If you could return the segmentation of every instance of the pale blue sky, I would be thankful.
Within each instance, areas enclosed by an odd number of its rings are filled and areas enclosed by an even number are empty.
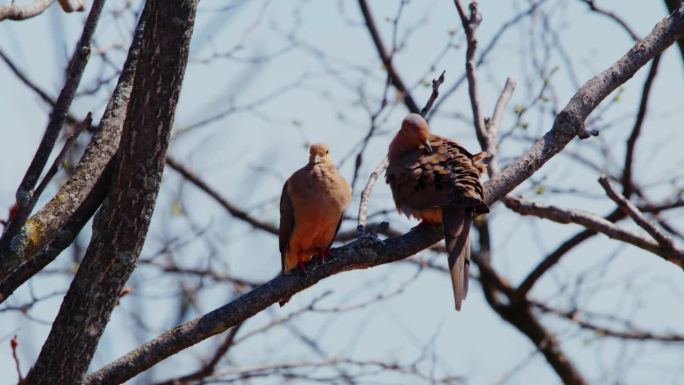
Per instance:
[[[222,1],[202,0],[175,126],[183,128],[234,105],[244,106],[275,93],[275,97],[251,111],[238,112],[209,125],[178,136],[169,151],[202,176],[223,195],[260,218],[278,222],[277,201],[284,178],[306,162],[306,142],[323,141],[331,144],[333,158],[339,162],[352,152],[369,127],[368,115],[360,105],[362,92],[375,110],[386,78],[354,1],[252,1],[225,12],[212,12],[226,4]],[[461,313],[453,312],[448,277],[426,270],[400,294],[364,309],[341,314],[308,314],[297,318],[297,325],[315,337],[332,356],[412,362],[433,337],[437,372],[463,376],[472,384],[493,384],[535,350],[526,339],[492,312],[475,283]],[[567,296],[558,296],[559,288],[575,285],[577,274],[593,266],[592,284],[582,287],[578,296],[581,308],[606,313],[617,313],[650,330],[682,332],[682,272],[657,257],[600,236],[587,242],[568,255],[534,290],[533,296],[567,309]],[[179,175],[168,169],[143,256],[152,256],[170,234],[186,241],[194,238],[186,221],[174,216],[170,207],[182,196],[183,208],[211,242],[193,241],[179,253],[188,267],[215,251],[218,265],[239,276],[261,281],[273,277],[280,268],[276,238],[244,226],[191,186],[179,187]],[[544,38],[552,48],[549,56],[536,59],[559,69],[549,76],[561,109],[580,84],[611,64],[634,44],[626,33],[605,17],[591,13],[581,1],[547,0],[543,6],[557,35]],[[458,16],[451,1],[412,1],[404,8],[401,27],[418,26],[394,61],[405,82],[412,86],[446,71],[445,91],[462,75],[465,44]],[[679,52],[672,48],[664,55],[653,92],[635,169],[641,183],[660,181],[666,173],[681,173],[683,138],[679,133],[684,112],[684,66]],[[562,345],[583,373],[596,384],[608,380],[621,353],[633,364],[622,369],[633,383],[681,383],[682,349],[652,344],[624,345],[579,333],[564,321],[546,317],[544,323],[569,342]],[[60,90],[65,61],[79,35],[85,14],[65,14],[54,6],[40,17],[19,23],[0,22],[0,47],[38,84],[53,96]],[[48,108],[1,64],[0,69],[0,177],[0,212],[3,216],[46,126]],[[176,309],[168,291],[177,292],[177,277],[160,278],[159,270],[147,267],[135,271],[130,285],[146,282],[144,288],[121,301],[104,336],[91,368],[96,369],[138,345],[136,338],[149,339],[175,323]],[[513,283],[519,282],[541,258],[581,228],[517,216],[499,205],[491,213],[495,266]],[[521,54],[531,46],[529,20],[507,31],[479,72],[482,106],[488,115],[508,75],[519,81],[501,129],[505,132],[515,124],[514,106],[528,104],[539,92],[543,81]],[[357,303],[395,289],[416,272],[413,265],[397,264],[337,275],[294,297],[285,309],[273,307],[246,323],[244,332],[255,329],[281,314],[298,310],[329,289],[334,293],[320,303],[325,308]],[[570,143],[567,153],[581,153],[616,172],[624,154],[624,142],[632,126],[645,75],[645,68],[623,87],[619,100],[603,116],[604,122],[619,121],[596,138]],[[604,213],[613,208],[611,201],[590,197],[603,195],[594,173],[561,155],[547,164],[533,179],[545,186],[573,188],[588,195],[533,194],[528,183],[515,191],[552,204]],[[238,347],[231,356],[240,367],[281,360],[313,359],[311,354],[284,329],[276,329]],[[432,121],[433,132],[457,138],[469,148],[478,148],[471,126],[452,117],[454,113],[470,118],[466,87],[462,86],[446,101]],[[20,352],[24,373],[37,354],[50,328],[11,312],[0,313],[0,338],[16,332],[22,342]],[[402,105],[392,105],[380,121],[380,134],[370,142],[350,215],[356,215],[358,195],[369,171],[383,158],[390,136],[407,111]],[[661,1],[646,2],[600,1],[602,7],[616,11],[642,37],[666,14]],[[529,6],[527,1],[482,1],[479,7],[485,19],[478,31],[482,48],[505,21]],[[128,16],[117,22],[107,13],[96,32],[98,47],[128,46],[133,20]],[[558,383],[558,379],[539,354],[507,384]],[[194,352],[216,343],[212,340],[161,363],[154,369],[160,378],[192,370],[198,362]],[[371,1],[384,41],[389,44],[398,1]],[[197,308],[202,314],[229,300],[225,285],[203,290]],[[535,111],[524,117],[529,126],[523,133],[536,138],[551,128],[552,117]],[[71,109],[78,117],[93,109],[98,118],[107,93],[101,91],[98,98],[80,98]],[[36,306],[30,314],[41,321],[52,321],[62,298],[55,297]],[[42,295],[66,288],[64,278],[52,275],[38,279],[34,291]],[[371,211],[393,208],[388,188],[379,182],[371,202]],[[519,155],[529,144],[519,139],[505,142],[500,152],[504,160]],[[97,60],[86,69],[86,80],[112,74],[113,68]],[[654,200],[684,187],[682,179],[650,191]],[[0,346],[0,373],[14,374],[6,342]],[[155,329],[148,331],[136,330],[129,313],[138,311]],[[233,58],[203,62],[215,53],[228,51],[241,44]],[[412,95],[421,106],[431,90],[419,84]],[[450,31],[455,29],[454,47],[428,70],[450,39]],[[389,218],[395,227],[407,229],[416,224],[394,215]],[[341,164],[340,171],[351,180],[354,156]],[[15,304],[27,301],[30,293],[25,288],[15,294]],[[69,266],[71,255],[63,255],[50,268]],[[574,74],[556,48],[560,44],[574,65]],[[616,165],[605,159],[600,144],[610,149]],[[264,63],[247,59],[270,54],[276,55]],[[416,383],[402,378],[387,378],[384,383]],[[126,52],[113,52],[111,60],[119,64]],[[111,0],[109,6],[120,9],[124,2]],[[672,223],[683,226],[675,211]],[[286,35],[292,31],[297,47]],[[425,253],[413,258],[433,258]]]

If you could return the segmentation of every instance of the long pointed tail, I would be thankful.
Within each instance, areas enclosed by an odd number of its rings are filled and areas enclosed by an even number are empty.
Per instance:
[[[472,220],[472,211],[468,208],[442,208],[442,222],[448,258],[448,262],[452,283],[456,310],[460,310],[462,302],[466,297],[468,289],[468,284],[470,261],[470,254],[469,233]]]

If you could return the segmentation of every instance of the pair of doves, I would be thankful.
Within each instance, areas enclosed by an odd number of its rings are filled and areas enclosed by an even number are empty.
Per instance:
[[[479,179],[487,167],[478,162],[487,155],[483,152],[473,155],[457,142],[430,133],[426,120],[420,114],[410,114],[403,120],[401,128],[390,144],[388,154],[389,163],[386,173],[386,182],[390,185],[397,210],[405,215],[419,219],[425,223],[442,223],[455,302],[455,309],[459,310],[467,294],[470,259],[469,231],[474,215],[488,212],[489,208],[483,200],[483,189]],[[313,144],[310,148],[309,163],[291,175],[283,187],[280,204],[280,228],[279,232],[282,272],[287,274],[296,267],[303,269],[305,264],[315,256],[326,257],[340,226],[344,210],[349,206],[351,199],[351,187],[339,173],[330,158],[328,146],[324,144]],[[286,298],[280,301],[281,307],[290,299]]]

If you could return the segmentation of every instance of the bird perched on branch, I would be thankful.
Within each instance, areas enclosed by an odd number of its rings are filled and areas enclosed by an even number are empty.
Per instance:
[[[317,255],[325,258],[341,224],[343,213],[351,202],[351,189],[348,183],[339,173],[330,158],[328,146],[320,143],[311,145],[308,164],[294,173],[283,186],[280,203],[280,227],[279,232],[282,272],[287,273],[296,267],[304,269],[304,264]],[[287,299],[280,302],[282,307]]]
[[[419,219],[426,223],[442,223],[443,227],[456,310],[460,310],[462,302],[467,295],[470,258],[469,231],[474,214],[489,212],[489,208],[483,200],[483,188],[479,181],[480,175],[486,171],[486,166],[477,162],[487,155],[483,152],[473,155],[457,142],[430,133],[427,122],[420,114],[411,113],[403,120],[401,128],[390,144],[388,153],[389,163],[386,173],[386,182],[390,185],[397,210],[405,215]]]

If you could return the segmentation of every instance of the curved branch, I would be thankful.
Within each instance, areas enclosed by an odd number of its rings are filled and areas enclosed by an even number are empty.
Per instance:
[[[403,81],[396,71],[392,63],[392,56],[388,54],[386,49],[383,43],[369,7],[366,0],[359,0],[359,4],[367,27],[380,58],[387,71],[392,84],[402,95],[403,101],[409,111],[413,113],[419,113],[420,110]]]

